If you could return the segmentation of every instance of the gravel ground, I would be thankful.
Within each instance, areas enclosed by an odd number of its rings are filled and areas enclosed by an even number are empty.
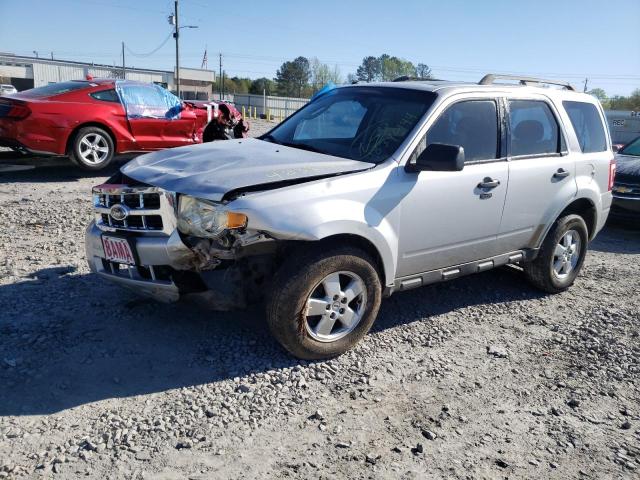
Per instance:
[[[17,477],[162,479],[249,478],[578,478],[582,479],[637,478],[640,474],[640,276],[640,231],[608,226],[592,244],[583,272],[571,290],[551,297],[529,288],[517,268],[506,268],[396,295],[384,301],[374,329],[354,351],[328,362],[306,363],[287,356],[269,336],[260,309],[237,313],[207,312],[190,305],[159,305],[91,276],[84,258],[83,233],[91,217],[89,191],[106,176],[88,176],[66,165],[0,175],[0,479]]]

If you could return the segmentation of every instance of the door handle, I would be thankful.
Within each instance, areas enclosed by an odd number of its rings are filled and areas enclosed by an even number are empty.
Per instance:
[[[489,189],[491,189],[495,188],[500,185],[500,181],[499,180],[495,180],[489,177],[485,177],[482,182],[478,183],[478,188]]]
[[[566,177],[570,175],[570,172],[561,168],[559,168],[553,175],[554,178],[562,178]]]

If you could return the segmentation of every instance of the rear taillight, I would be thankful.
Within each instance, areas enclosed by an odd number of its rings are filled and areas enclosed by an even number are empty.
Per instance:
[[[31,114],[31,110],[25,105],[19,104],[13,104],[10,109],[6,116],[9,118],[19,119],[23,119],[27,117]]]
[[[613,158],[610,162],[609,168],[608,189],[610,192],[612,189],[614,184],[616,169],[616,162]]]
[[[0,101],[0,118],[23,119],[27,117],[32,113],[30,108],[23,102],[19,102],[15,100],[11,100],[7,101],[4,99],[0,99],[5,101]]]

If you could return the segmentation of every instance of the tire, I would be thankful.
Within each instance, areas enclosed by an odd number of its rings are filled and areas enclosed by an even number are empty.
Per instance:
[[[212,122],[208,124],[203,133],[203,143],[205,143],[222,140],[228,140],[234,138],[227,133],[225,128],[217,123]]]
[[[115,151],[114,143],[110,135],[104,129],[97,127],[84,127],[78,131],[72,141],[70,155],[71,159],[82,169],[90,171],[96,171],[104,169],[110,164],[113,159]]]
[[[525,274],[529,282],[538,289],[550,293],[559,293],[566,290],[573,284],[583,265],[587,250],[588,242],[588,230],[584,220],[580,215],[570,214],[561,217],[557,220],[547,235],[537,256],[534,260],[523,265]]]
[[[375,264],[369,255],[360,249],[349,247],[336,247],[323,250],[313,249],[296,258],[290,257],[273,277],[273,286],[266,300],[267,323],[274,337],[289,353],[301,359],[312,360],[332,358],[349,350],[365,336],[376,318],[381,300],[381,283]],[[318,311],[321,315],[312,315]]]

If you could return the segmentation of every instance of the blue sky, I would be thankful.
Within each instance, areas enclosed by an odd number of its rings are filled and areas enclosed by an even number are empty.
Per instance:
[[[614,2],[563,0],[510,1],[504,0],[466,1],[396,0],[324,0],[320,2],[285,0],[243,0],[234,5],[231,1],[180,0],[181,23],[195,25],[200,28],[184,30],[181,36],[181,64],[199,69],[204,49],[208,49],[209,67],[217,70],[218,52],[224,53],[224,69],[232,76],[273,77],[280,63],[300,55],[312,57],[339,67],[344,76],[355,71],[364,56],[386,53],[430,65],[438,79],[479,80],[485,72],[515,73],[567,79],[581,88],[585,77],[589,77],[589,88],[601,87],[610,95],[627,94],[640,86],[640,0],[618,0]],[[42,56],[53,54],[57,58],[121,64],[120,49],[123,40],[133,52],[144,53],[157,48],[170,33],[167,18],[173,8],[173,0],[0,0],[0,50],[30,56],[35,49]],[[174,64],[174,44],[171,38],[155,55],[139,58],[127,53],[127,64],[142,67],[172,69]]]

